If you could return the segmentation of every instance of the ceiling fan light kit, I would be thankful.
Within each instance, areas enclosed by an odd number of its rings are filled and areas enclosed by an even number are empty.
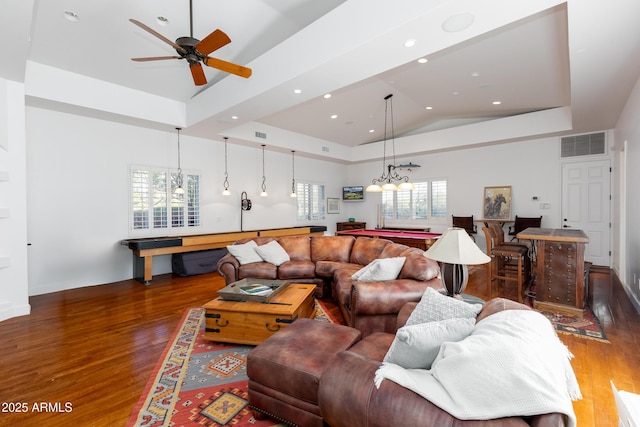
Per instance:
[[[242,77],[247,78],[251,76],[252,69],[216,58],[210,57],[208,55],[218,49],[230,43],[231,41],[227,34],[220,30],[216,29],[202,40],[199,40],[193,37],[193,14],[192,1],[190,1],[190,36],[179,37],[173,42],[159,33],[138,20],[133,19],[129,19],[129,21],[171,46],[175,49],[179,56],[167,56],[153,57],[131,58],[134,61],[140,62],[173,59],[184,59],[188,62],[192,77],[195,85],[200,86],[207,84],[207,80],[203,69],[202,64],[215,69]]]

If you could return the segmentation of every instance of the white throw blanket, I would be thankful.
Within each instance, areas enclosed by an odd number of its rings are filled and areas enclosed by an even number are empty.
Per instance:
[[[378,388],[385,378],[415,392],[457,418],[465,420],[482,420],[513,416],[525,416],[556,412],[566,414],[572,427],[577,423],[571,401],[582,398],[575,375],[569,361],[572,356],[568,349],[558,338],[550,322],[542,315],[532,310],[504,310],[479,321],[471,335],[459,342],[447,342],[443,344],[430,370],[406,369],[392,363],[385,363],[377,370],[374,381]]]

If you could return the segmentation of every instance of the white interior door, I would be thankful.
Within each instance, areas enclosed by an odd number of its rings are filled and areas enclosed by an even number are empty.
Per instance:
[[[562,165],[562,228],[582,229],[588,236],[589,240],[585,250],[585,260],[597,265],[610,267],[610,193],[610,160],[601,160],[591,162],[567,163]]]

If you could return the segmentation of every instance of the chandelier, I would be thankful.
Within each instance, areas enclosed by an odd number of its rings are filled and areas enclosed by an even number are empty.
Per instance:
[[[367,192],[379,192],[387,190],[399,190],[414,189],[414,185],[410,182],[408,176],[400,176],[397,171],[402,166],[396,166],[395,145],[393,119],[393,105],[392,100],[393,94],[389,94],[384,98],[385,102],[385,110],[384,133],[383,149],[382,172],[381,176],[373,179],[371,184],[366,189]],[[386,147],[387,143],[388,118],[390,118],[390,136],[392,147],[392,158],[388,159],[391,163],[387,163],[387,159],[386,155],[387,149]],[[419,165],[413,165],[415,168]]]

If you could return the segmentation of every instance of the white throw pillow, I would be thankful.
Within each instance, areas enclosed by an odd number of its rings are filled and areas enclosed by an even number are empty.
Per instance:
[[[407,320],[406,325],[412,325],[454,318],[475,318],[482,308],[482,304],[470,304],[458,299],[443,294],[432,288],[427,288],[418,304]]]
[[[265,261],[274,265],[279,266],[285,262],[290,261],[290,256],[278,242],[274,240],[263,245],[259,246],[255,249],[258,255]]]
[[[384,362],[394,363],[407,369],[430,369],[440,350],[441,345],[445,342],[458,342],[470,335],[475,325],[475,319],[469,318],[454,318],[434,322],[405,326],[399,329],[391,346],[384,358]]]
[[[241,265],[257,262],[262,262],[263,260],[260,255],[256,251],[257,245],[255,241],[252,240],[244,244],[232,245],[227,246],[227,250],[235,257]]]
[[[366,266],[356,272],[352,277],[353,280],[364,281],[379,281],[392,280],[397,278],[404,264],[406,257],[394,257],[392,258],[383,258],[374,260]]]

